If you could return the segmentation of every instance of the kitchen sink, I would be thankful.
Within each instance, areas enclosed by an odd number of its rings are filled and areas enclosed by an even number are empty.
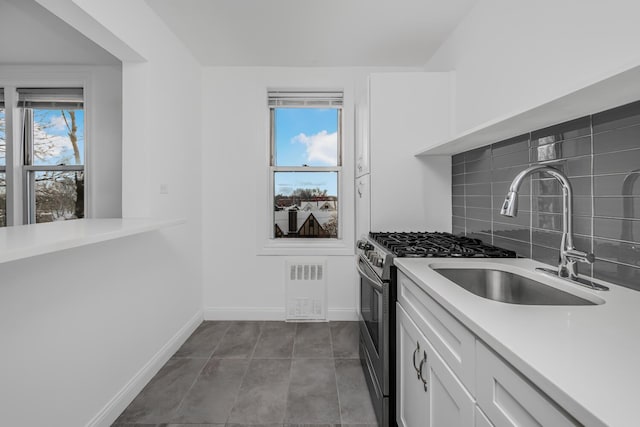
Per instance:
[[[596,305],[599,304],[524,276],[514,273],[497,269],[481,268],[432,268],[437,272],[459,286],[474,294],[484,298],[505,303],[527,305]]]

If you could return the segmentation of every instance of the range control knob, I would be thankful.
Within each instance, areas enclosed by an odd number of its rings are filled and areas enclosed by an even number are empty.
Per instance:
[[[364,240],[359,240],[357,243],[357,248],[361,249],[365,251],[368,251],[373,249],[373,245]]]
[[[382,268],[384,263],[384,259],[382,257],[378,256],[373,260],[373,264],[374,266]]]

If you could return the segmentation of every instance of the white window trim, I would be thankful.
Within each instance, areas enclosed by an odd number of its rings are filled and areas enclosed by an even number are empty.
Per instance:
[[[5,88],[5,110],[7,147],[6,152],[6,180],[7,184],[6,193],[7,200],[6,211],[7,226],[25,224],[24,198],[26,197],[24,183],[24,168],[22,156],[21,126],[16,91],[17,87],[42,87],[49,88],[82,87],[84,92],[85,144],[84,174],[85,184],[85,213],[84,218],[92,218],[93,190],[91,173],[92,167],[91,143],[94,139],[92,123],[93,117],[92,74],[90,69],[82,70],[77,67],[70,68],[55,66],[37,66],[37,70],[31,66],[7,66],[0,68],[0,86]],[[16,199],[16,194],[22,195]]]
[[[338,206],[338,238],[313,238],[279,239],[273,238],[273,199],[271,195],[273,187],[273,168],[270,161],[271,151],[271,134],[270,109],[266,102],[264,109],[264,136],[261,156],[256,156],[258,163],[256,169],[257,211],[257,227],[256,231],[257,245],[257,255],[270,256],[290,255],[295,256],[341,256],[354,254],[354,143],[354,100],[353,92],[347,88],[343,88],[342,122],[340,127],[341,135],[342,164],[338,184],[339,201]]]

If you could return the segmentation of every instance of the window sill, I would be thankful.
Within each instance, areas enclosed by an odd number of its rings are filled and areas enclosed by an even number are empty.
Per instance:
[[[80,219],[76,220],[6,227],[0,229],[0,263],[3,263],[101,242],[152,231],[184,223],[184,220],[130,219]]]
[[[267,239],[262,246],[259,246],[257,255],[262,256],[281,256],[285,255],[298,256],[347,256],[355,254],[352,246],[342,239]]]

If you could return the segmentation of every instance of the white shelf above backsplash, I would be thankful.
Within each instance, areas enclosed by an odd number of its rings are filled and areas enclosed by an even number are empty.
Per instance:
[[[430,144],[415,154],[415,156],[452,155],[480,147],[528,132],[602,111],[640,99],[640,64],[635,64],[604,77],[598,81],[543,104],[521,111],[511,113],[484,123],[445,140]]]

